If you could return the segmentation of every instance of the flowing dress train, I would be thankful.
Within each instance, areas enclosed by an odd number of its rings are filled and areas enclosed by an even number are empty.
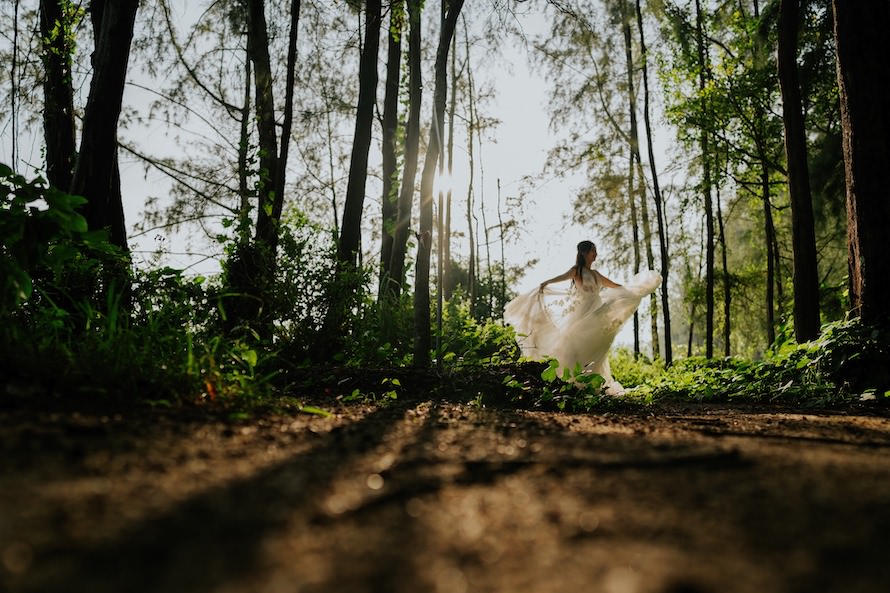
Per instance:
[[[624,323],[633,315],[643,298],[655,291],[661,282],[661,275],[651,270],[638,273],[619,288],[603,288],[599,272],[583,269],[583,284],[567,291],[547,287],[542,291],[536,288],[510,301],[504,309],[504,321],[514,328],[523,356],[533,359],[554,358],[560,363],[559,374],[565,369],[572,371],[579,365],[586,372],[600,374],[605,380],[606,393],[621,393],[624,389],[611,375],[608,359],[608,353],[614,339]]]

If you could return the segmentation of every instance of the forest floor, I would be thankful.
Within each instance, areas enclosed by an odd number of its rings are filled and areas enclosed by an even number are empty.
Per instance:
[[[318,400],[331,416],[278,412],[256,413],[245,419],[198,406],[173,409],[93,403],[62,398],[5,396],[0,402],[0,592],[193,593],[594,591],[607,593],[886,592],[890,586],[890,416],[884,408],[800,409],[748,405],[673,403],[581,414],[489,407],[457,398],[402,395],[385,403]]]

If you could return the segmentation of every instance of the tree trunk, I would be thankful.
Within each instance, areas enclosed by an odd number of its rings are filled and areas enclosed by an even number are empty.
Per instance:
[[[454,133],[457,102],[457,89],[458,75],[456,65],[457,45],[455,33],[452,43],[451,58],[451,80],[452,90],[449,103],[448,116],[447,175],[449,182],[446,189],[447,193],[446,198],[444,227],[442,237],[442,248],[440,255],[443,265],[443,269],[440,290],[447,301],[452,298],[454,283],[452,277],[451,242],[453,185],[454,155]]]
[[[467,107],[468,114],[467,127],[467,142],[468,176],[466,217],[469,247],[467,291],[472,316],[477,319],[477,235],[475,231],[476,225],[474,210],[475,156],[474,150],[476,125],[475,114],[475,94],[472,69],[468,68],[467,76],[468,80]],[[466,60],[470,62],[470,50],[469,37],[465,19],[464,22]]]
[[[630,18],[626,0],[621,0],[620,7],[625,54],[626,79],[628,94],[629,120],[630,130],[626,133],[629,139],[630,159],[630,167],[628,175],[628,195],[630,199],[633,229],[634,269],[635,274],[640,271],[641,263],[638,222],[636,207],[636,197],[638,192],[641,199],[641,206],[645,209],[645,192],[641,166],[636,109],[636,100],[631,35]],[[640,355],[639,314],[636,310],[633,317],[634,339],[634,355]],[[640,173],[639,192],[635,186],[634,179],[637,169]],[[645,231],[648,221],[644,214],[644,240],[648,241],[648,235]],[[654,348],[658,348],[656,331],[656,337],[654,343]],[[651,255],[651,244],[648,251]]]
[[[409,78],[409,95],[408,116],[405,135],[405,152],[398,206],[397,222],[393,235],[393,242],[388,290],[395,297],[399,295],[405,282],[405,263],[412,213],[413,199],[418,161],[420,122],[420,114],[422,99],[421,56],[421,0],[406,0],[409,19],[409,41],[408,56]]]
[[[640,271],[641,261],[639,231],[639,224],[636,205],[635,186],[634,180],[636,168],[635,156],[631,148],[630,152],[628,178],[628,196],[630,207],[633,248],[633,269],[634,275]],[[635,309],[633,317],[633,349],[635,356],[639,356],[640,352],[640,332],[639,311]]]
[[[361,224],[367,176],[369,152],[371,144],[377,81],[377,62],[381,21],[381,0],[367,0],[365,8],[366,15],[364,44],[361,55],[359,77],[359,94],[353,143],[338,251],[339,261],[350,267],[357,267],[361,235]]]
[[[71,28],[70,17],[65,10],[69,3],[62,0],[40,0],[40,28],[43,45],[41,54],[45,70],[44,89],[44,110],[43,121],[46,150],[47,180],[52,185],[67,191],[71,188],[72,174],[76,155],[74,110],[71,67],[74,48],[70,38]]]
[[[382,302],[387,292],[387,287],[391,274],[391,262],[395,229],[397,225],[399,184],[397,166],[398,118],[399,93],[401,69],[401,37],[403,18],[400,1],[391,7],[390,22],[388,36],[387,63],[382,123],[382,223],[380,264],[378,288],[378,301]]]
[[[275,194],[275,185],[278,175],[278,146],[275,122],[275,113],[272,72],[269,52],[268,35],[263,0],[247,0],[247,24],[251,57],[254,68],[255,104],[258,138],[259,160],[258,203],[255,239],[258,251],[267,251],[275,244],[277,235],[277,222],[273,217]],[[263,277],[271,273],[272,269],[260,270]],[[261,258],[269,264],[268,253]]]
[[[801,102],[797,63],[797,45],[799,18],[799,0],[781,0],[778,21],[778,72],[783,104],[782,108],[785,132],[785,142],[791,210],[793,259],[794,321],[795,335],[798,342],[805,342],[817,337],[820,329],[819,288],[814,221],[808,169],[805,126]]]
[[[704,127],[701,131],[702,186],[705,216],[706,240],[705,248],[706,252],[706,321],[705,326],[706,358],[713,358],[714,316],[714,270],[715,266],[714,229],[712,194],[710,143],[709,132]],[[699,0],[696,0],[696,37],[699,65],[699,89],[703,95],[709,74],[709,66],[705,49],[703,16]]]
[[[247,48],[244,63],[244,89],[239,132],[239,141],[237,162],[238,166],[239,194],[240,201],[237,234],[237,244],[242,247],[248,244],[250,236],[251,217],[250,213],[251,203],[254,193],[250,187],[248,165],[250,145],[251,89],[252,71],[250,57],[250,39],[247,35]]]
[[[890,43],[886,33],[890,26],[890,5],[886,2],[857,2],[833,0],[843,143],[845,167],[849,264],[849,288],[852,313],[865,323],[886,326],[890,325],[890,260],[887,256],[887,230],[890,226],[890,124],[887,112],[886,89],[890,87]]]
[[[115,3],[95,0],[90,5],[91,18],[94,30],[95,48],[92,58],[93,74],[83,119],[80,148],[71,185],[72,193],[80,195],[89,200],[83,211],[89,226],[95,229],[105,228],[109,230],[111,242],[124,250],[128,250],[117,162],[117,128],[121,109],[130,48],[139,0],[121,0]]]
[[[770,197],[769,170],[766,160],[761,158],[761,194],[764,212],[764,232],[766,249],[767,271],[765,286],[766,290],[766,304],[767,346],[771,346],[775,340],[775,303],[774,288],[776,284],[775,229],[772,214],[772,207]]]
[[[653,198],[655,203],[659,237],[662,282],[660,286],[664,332],[664,356],[665,362],[668,366],[672,364],[672,343],[668,283],[669,274],[668,241],[664,219],[663,204],[654,153],[653,138],[650,119],[648,75],[648,55],[644,32],[640,0],[636,0],[635,4],[641,54],[644,95],[644,107],[643,111],[647,142],[648,157],[653,186]]]
[[[731,331],[732,327],[731,320],[731,279],[728,267],[728,259],[725,230],[722,212],[720,192],[718,187],[716,194],[716,214],[718,226],[719,237],[718,241],[721,249],[723,298],[724,328],[724,356],[728,358],[731,354]]]
[[[433,188],[440,152],[443,147],[442,140],[447,95],[447,59],[458,16],[464,0],[442,0],[442,24],[435,65],[434,110],[430,131],[429,141],[421,177],[420,208],[420,221],[414,302],[415,333],[414,352],[414,365],[419,366],[428,366],[431,343],[430,304],[430,268],[433,222]]]
[[[288,49],[286,68],[285,100],[277,175],[274,186],[274,196],[272,202],[272,218],[276,231],[272,239],[271,249],[273,257],[277,254],[278,236],[277,227],[280,223],[283,210],[288,156],[292,130],[294,94],[298,33],[301,5],[301,0],[291,0],[291,13]]]

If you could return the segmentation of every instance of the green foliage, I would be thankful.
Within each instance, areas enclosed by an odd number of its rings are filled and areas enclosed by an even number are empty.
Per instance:
[[[180,401],[212,400],[225,405],[249,406],[263,403],[278,392],[284,372],[312,362],[365,368],[410,365],[413,334],[413,304],[409,293],[394,302],[377,303],[369,294],[369,272],[346,273],[336,268],[333,244],[327,232],[296,216],[282,230],[276,273],[263,305],[275,326],[270,340],[245,329],[244,333],[226,333],[226,278],[191,278],[172,268],[133,272],[124,282],[97,287],[89,283],[105,265],[119,265],[122,257],[101,234],[89,233],[77,209],[84,201],[47,187],[42,180],[29,181],[0,166],[3,200],[0,216],[2,283],[0,350],[5,380],[35,383],[62,395],[72,392],[140,398],[164,406]],[[443,309],[440,357],[453,379],[463,373],[477,377],[468,388],[480,407],[491,396],[481,382],[495,374],[500,403],[577,412],[670,398],[704,401],[743,401],[826,404],[858,396],[886,400],[890,391],[890,335],[854,321],[826,324],[819,339],[806,344],[795,344],[787,328],[762,360],[686,358],[665,369],[660,361],[637,357],[625,349],[616,349],[611,356],[612,373],[629,389],[625,399],[603,394],[603,378],[576,368],[561,373],[557,362],[535,363],[520,361],[513,330],[495,319],[479,317],[459,290]],[[383,404],[398,400],[405,390],[399,378],[384,377],[378,385],[357,385],[342,399]],[[316,348],[333,307],[343,347],[332,358],[319,358]],[[506,377],[496,376],[507,367]]]
[[[664,372],[664,361],[660,359],[652,360],[644,356],[636,356],[630,349],[622,347],[611,350],[610,356],[610,366],[612,374],[617,377],[625,388],[633,388],[637,386],[654,380]]]
[[[114,257],[120,254],[108,243],[105,232],[88,232],[86,219],[76,210],[87,201],[82,197],[70,195],[50,186],[41,177],[30,181],[15,173],[6,164],[0,164],[0,259],[0,318],[16,311],[31,299],[35,290],[35,282],[58,286],[62,276],[83,267],[82,254],[88,252]]]
[[[890,395],[890,376],[886,370],[890,355],[890,335],[873,328],[865,328],[856,321],[826,323],[819,338],[811,342],[796,345],[787,333],[763,359],[755,361],[736,358],[707,359],[700,357],[681,359],[662,373],[653,375],[639,384],[631,393],[631,397],[650,402],[665,398],[676,398],[703,401],[730,401],[734,400],[777,403],[820,405],[841,402],[864,393],[884,399]]]
[[[442,329],[442,360],[447,363],[470,364],[499,364],[503,362],[515,360],[519,354],[513,329],[489,318],[479,319],[473,316],[470,303],[463,293],[456,293],[453,299],[444,304]]]

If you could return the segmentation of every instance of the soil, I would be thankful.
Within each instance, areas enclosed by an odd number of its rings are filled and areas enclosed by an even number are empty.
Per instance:
[[[516,592],[595,591],[610,593],[887,592],[890,582],[886,543],[890,528],[890,421],[882,408],[810,410],[716,404],[674,403],[587,414],[518,410],[443,397],[399,397],[393,401],[348,403],[334,398],[317,400],[332,416],[287,412],[255,414],[240,421],[211,407],[159,408],[6,397],[0,407],[0,592],[220,592]]]

